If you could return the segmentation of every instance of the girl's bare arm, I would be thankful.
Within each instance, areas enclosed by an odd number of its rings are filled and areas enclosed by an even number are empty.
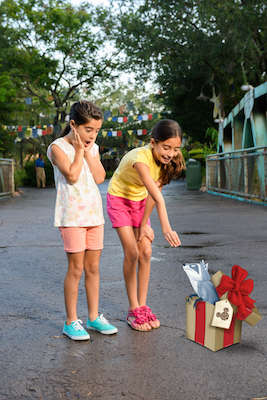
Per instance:
[[[56,145],[51,145],[51,152],[52,160],[53,164],[57,166],[68,182],[68,183],[73,184],[77,182],[79,178],[81,171],[83,163],[84,153],[84,146],[77,132],[75,130],[72,144],[76,151],[74,161],[72,165],[67,155]]]
[[[142,222],[141,222],[139,235],[138,242],[141,242],[142,238],[146,236],[152,242],[154,239],[154,232],[152,228],[148,225],[147,224],[149,218],[155,205],[155,202],[149,193],[148,195],[144,212]],[[156,184],[161,192],[162,189],[161,182],[157,180]]]
[[[134,166],[142,182],[147,189],[152,199],[155,202],[157,210],[163,233],[165,238],[171,246],[176,247],[181,244],[180,240],[176,232],[172,230],[169,220],[166,208],[164,199],[159,188],[152,178],[150,174],[149,168],[146,164],[139,162],[135,162]],[[145,209],[146,214],[143,219],[142,223],[146,223],[148,218],[147,216],[150,210],[150,214],[153,208],[153,203],[148,199],[149,203],[146,210]]]
[[[106,172],[101,162],[100,158],[99,151],[95,157],[93,157],[90,151],[85,151],[85,158],[87,162],[94,179],[97,184],[100,184],[104,182],[106,176]]]

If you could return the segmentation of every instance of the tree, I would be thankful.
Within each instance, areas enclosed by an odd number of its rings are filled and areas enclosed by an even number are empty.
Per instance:
[[[205,0],[201,1],[155,0],[118,0],[120,12],[118,13],[117,24],[113,29],[113,35],[119,48],[123,49],[126,54],[125,64],[135,71],[141,79],[154,78],[161,87],[166,109],[172,110],[172,116],[180,122],[186,132],[197,140],[203,140],[207,127],[212,125],[213,121],[211,104],[206,103],[197,103],[196,98],[205,82],[211,83],[205,87],[208,97],[212,97],[212,85],[218,96],[220,89],[223,94],[226,115],[244,95],[240,88],[242,84],[247,83],[256,86],[266,80],[267,56],[267,13],[265,0]],[[203,119],[203,115],[210,116]]]
[[[54,111],[54,125],[57,125],[60,119],[64,122],[67,111],[68,102],[74,98],[81,87],[85,91],[91,91],[96,82],[109,78],[115,69],[116,53],[106,52],[106,32],[97,27],[99,21],[104,22],[108,16],[107,12],[101,7],[94,8],[90,3],[84,3],[77,8],[67,1],[55,0],[3,0],[0,5],[1,34],[6,44],[1,62],[9,73],[10,78],[19,91],[20,96],[38,98],[44,106]]]
[[[16,95],[16,91],[12,82],[7,74],[1,72],[1,64],[0,66],[0,117],[1,115],[0,124],[0,153],[4,158],[11,157],[12,152],[14,148],[14,136],[11,135],[11,130],[7,129],[6,125],[12,125],[10,122],[10,114],[15,111],[21,111],[21,104],[15,104],[14,106]]]

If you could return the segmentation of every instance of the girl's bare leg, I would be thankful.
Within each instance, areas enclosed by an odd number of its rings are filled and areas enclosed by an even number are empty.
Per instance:
[[[84,263],[85,277],[85,287],[87,299],[88,311],[88,317],[90,321],[94,321],[98,317],[99,297],[99,263],[101,252],[101,250],[86,250],[85,253]]]
[[[133,228],[130,226],[123,226],[125,227],[116,228],[119,237],[123,247],[124,253],[124,257],[123,270],[126,288],[127,293],[129,301],[129,308],[133,310],[134,309],[140,306],[138,299],[137,290],[137,279],[136,272],[137,264],[139,257],[139,253],[137,241],[134,232]],[[151,327],[147,323],[140,325],[140,329],[148,329]],[[132,317],[130,319],[134,320],[136,318]]]
[[[152,252],[150,240],[146,237],[143,237],[142,241],[138,245],[139,254],[138,265],[138,300],[140,307],[146,305],[146,301],[149,282],[150,272],[151,256]],[[136,239],[137,240],[139,236],[139,228],[134,228],[134,231]]]
[[[138,277],[138,300],[141,307],[146,305],[147,296],[150,274],[151,260],[152,250],[151,241],[147,237],[143,237],[141,242],[139,244],[138,242],[139,254]],[[160,322],[157,320],[151,321],[149,323],[151,327],[156,328],[160,326]],[[139,228],[134,228],[136,238],[140,237],[139,236]]]
[[[64,288],[65,304],[67,316],[66,324],[68,325],[72,322],[78,319],[77,314],[77,310],[78,290],[80,279],[82,275],[84,267],[84,251],[77,253],[67,253],[68,261],[68,270],[65,279],[64,284]]]

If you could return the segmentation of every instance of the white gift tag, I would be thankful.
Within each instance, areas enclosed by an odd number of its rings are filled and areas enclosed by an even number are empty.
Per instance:
[[[215,304],[215,308],[212,323],[211,325],[217,327],[225,329],[229,329],[232,320],[233,314],[233,309],[231,303],[226,298],[225,300],[221,300],[216,302]]]

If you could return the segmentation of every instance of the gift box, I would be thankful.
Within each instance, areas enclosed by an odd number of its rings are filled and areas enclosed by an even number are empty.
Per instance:
[[[218,294],[220,299],[226,299],[228,298],[232,305],[234,310],[234,314],[238,314],[238,305],[233,303],[233,301],[241,303],[241,300],[243,300],[243,316],[241,312],[238,318],[252,326],[259,322],[262,318],[258,310],[254,304],[254,300],[250,299],[249,293],[251,293],[253,286],[252,280],[244,280],[247,275],[247,271],[239,267],[238,271],[242,273],[242,277],[239,273],[239,277],[233,276],[235,270],[237,266],[234,266],[232,270],[232,278],[242,281],[235,284],[235,280],[228,277],[220,271],[214,274],[211,278],[212,283],[213,283]],[[242,299],[235,301],[237,299],[237,295],[232,301],[229,297],[229,291],[238,285],[241,289],[241,293]],[[252,286],[248,289],[242,291],[242,282],[245,283],[249,281]],[[225,276],[225,283],[223,289],[219,288],[222,282],[222,276]],[[227,288],[231,289],[224,292]]]
[[[211,304],[203,301],[196,295],[186,297],[186,337],[208,348],[213,352],[237,343],[241,342],[241,333],[242,321],[246,322],[252,326],[259,322],[262,317],[254,304],[255,300],[251,299],[249,296],[253,289],[253,283],[252,279],[246,279],[248,272],[235,264],[232,269],[232,278],[225,275],[220,271],[213,275],[211,279],[220,300],[228,300],[233,308],[233,317],[229,329],[212,326],[216,305]]]
[[[209,303],[202,301],[197,301],[195,306],[195,301],[200,298],[197,296],[192,297],[188,296],[186,299],[186,337],[191,340],[204,346],[215,352],[216,351],[240,342],[241,340],[241,333],[242,321],[233,316],[233,318],[229,329],[218,328],[211,325],[214,313],[215,306]]]

